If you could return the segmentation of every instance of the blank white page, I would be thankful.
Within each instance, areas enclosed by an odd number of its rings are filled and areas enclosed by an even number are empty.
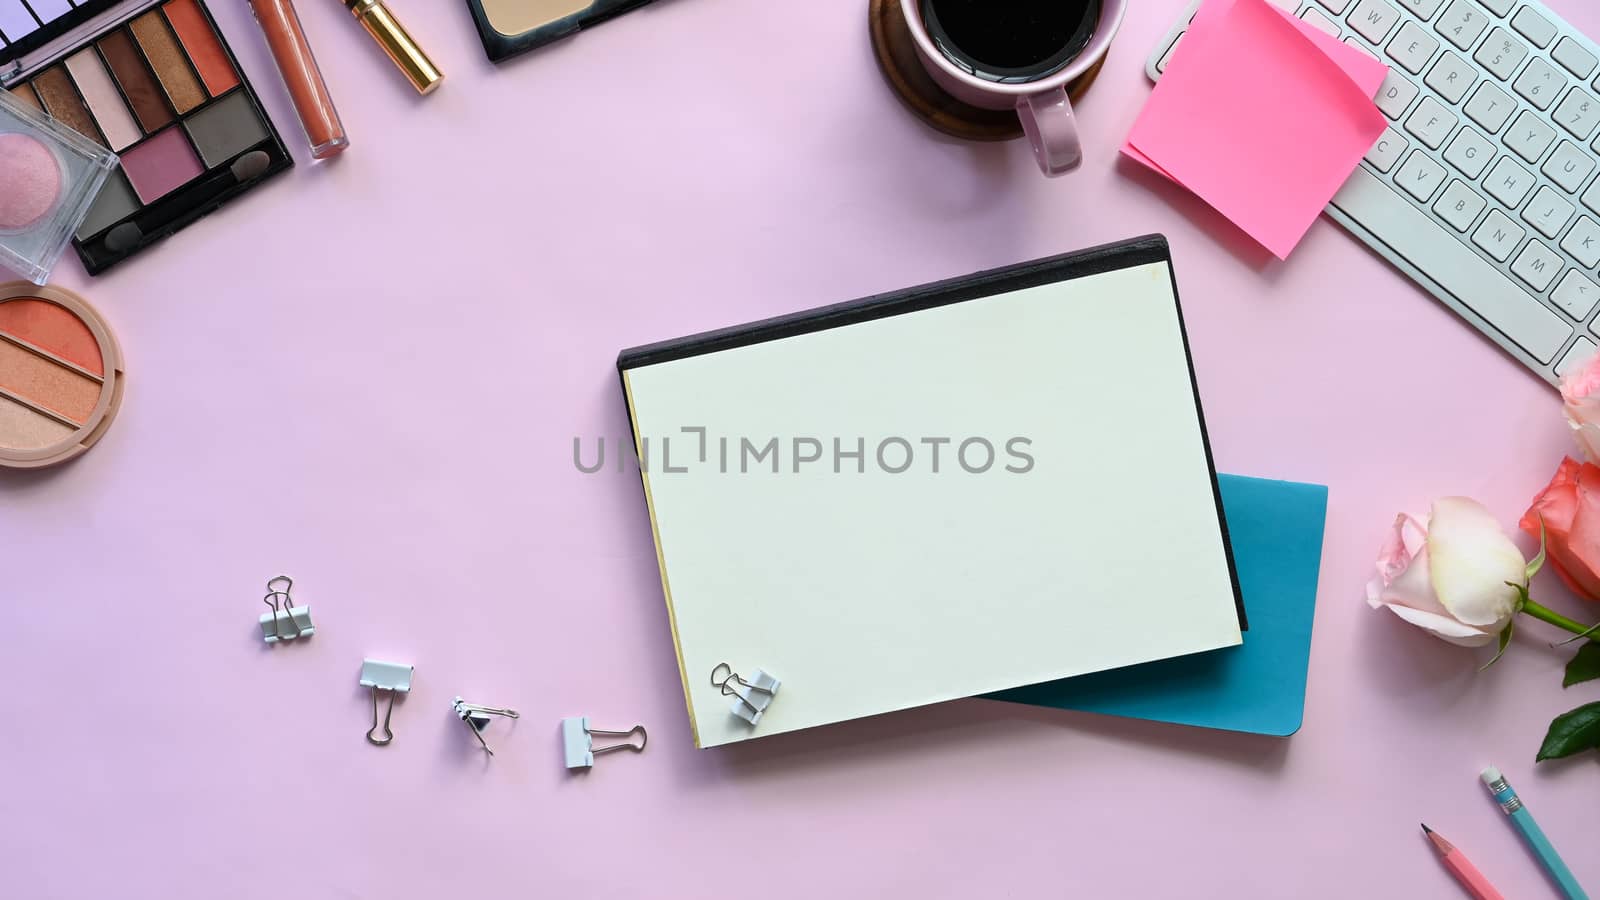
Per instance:
[[[645,483],[696,743],[708,747],[1038,682],[1239,644],[1235,590],[1168,264],[1160,262],[623,370],[637,436],[649,439]],[[709,677],[722,661],[748,677],[758,667],[783,681],[779,694],[756,727],[735,716]],[[959,442],[977,436],[997,450],[992,469],[970,474],[954,458]],[[916,453],[907,471],[891,474],[875,457],[880,441],[903,437]],[[740,438],[760,449],[773,436],[779,438],[779,472],[772,473],[770,456],[740,473]],[[823,458],[794,470],[793,439],[820,440]],[[1004,447],[1013,436],[1030,440],[1031,471],[1008,472],[1025,464]],[[865,473],[848,457],[835,473],[834,438],[846,452],[866,443]],[[928,438],[942,438],[939,472],[932,471]],[[706,428],[707,460],[700,462],[698,437],[682,428]],[[891,444],[885,462],[898,469],[905,451]],[[662,437],[670,443],[672,473],[662,470]],[[728,469],[722,472],[720,438],[730,442]],[[982,465],[981,445],[971,445],[967,462]]]

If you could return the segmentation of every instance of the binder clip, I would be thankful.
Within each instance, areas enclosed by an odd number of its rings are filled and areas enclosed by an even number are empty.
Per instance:
[[[373,701],[373,724],[366,736],[370,743],[380,746],[386,745],[394,739],[390,723],[397,693],[410,693],[414,670],[413,666],[364,658],[360,675],[360,685],[371,688]],[[379,691],[389,692],[389,705],[382,722],[383,738],[376,737],[380,725],[378,719]]]
[[[309,606],[293,607],[290,598],[292,579],[287,576],[277,576],[267,583],[267,595],[262,599],[272,612],[260,615],[259,622],[264,641],[269,644],[311,636],[316,632],[311,620]],[[282,609],[278,606],[281,597]],[[274,587],[281,583],[281,589]]]
[[[755,669],[752,680],[747,680],[734,672],[729,664],[720,662],[712,671],[711,684],[719,689],[724,696],[735,697],[729,706],[733,713],[753,726],[757,725],[782,684],[779,680],[760,669]],[[727,674],[719,679],[718,675],[725,670]]]
[[[566,769],[587,769],[593,766],[595,755],[626,749],[637,753],[643,751],[647,742],[647,736],[644,726],[638,725],[626,732],[597,730],[590,730],[587,717],[570,717],[562,719],[562,734]],[[593,747],[593,735],[630,738],[624,742],[598,748]],[[631,737],[636,731],[641,739],[637,745],[632,743]]]
[[[463,698],[457,696],[452,702],[451,707],[454,712],[468,727],[471,732],[490,756],[494,755],[482,736],[482,731],[489,725],[491,716],[500,716],[514,719],[519,718],[519,713],[511,709],[493,708],[466,703]]]

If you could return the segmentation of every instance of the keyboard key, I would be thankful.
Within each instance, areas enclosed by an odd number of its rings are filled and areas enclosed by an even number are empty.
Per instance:
[[[1526,232],[1497,209],[1490,211],[1484,222],[1474,233],[1473,242],[1483,249],[1492,257],[1501,263],[1505,262],[1526,233]]]
[[[1387,128],[1364,158],[1380,172],[1386,173],[1390,171],[1408,146],[1407,140],[1392,129]]]
[[[1559,376],[1565,375],[1571,369],[1585,362],[1594,355],[1597,345],[1586,337],[1580,337],[1562,358],[1555,368],[1555,373]]]
[[[1453,114],[1431,97],[1424,97],[1416,109],[1406,121],[1404,128],[1431,149],[1438,149],[1454,128],[1457,120]]]
[[[1442,4],[1444,0],[1398,0],[1399,4],[1410,11],[1419,18],[1426,20],[1432,17]]]
[[[1552,293],[1552,299],[1565,311],[1578,321],[1586,320],[1600,299],[1600,287],[1576,270],[1569,270]]]
[[[1444,158],[1470,180],[1476,180],[1492,159],[1494,154],[1494,144],[1470,127],[1463,127],[1456,135],[1444,153]]]
[[[1534,57],[1513,84],[1514,91],[1540,110],[1545,110],[1550,107],[1567,83],[1567,78],[1543,59]]]
[[[1445,52],[1425,77],[1425,84],[1436,91],[1442,98],[1453,104],[1459,102],[1478,77],[1477,70],[1460,57],[1450,52]]]
[[[1507,156],[1501,156],[1485,180],[1484,185],[1488,192],[1508,207],[1514,209],[1518,207],[1529,191],[1534,181],[1533,176],[1514,162]]]
[[[1600,179],[1597,179],[1582,196],[1581,200],[1584,205],[1595,212],[1600,213]]]
[[[1529,53],[1527,46],[1504,29],[1497,26],[1485,42],[1479,48],[1472,58],[1502,81],[1508,80]]]
[[[1317,0],[1318,3],[1336,15],[1342,15],[1349,6],[1352,0]]]
[[[1587,79],[1594,71],[1597,64],[1596,57],[1570,37],[1562,37],[1552,52],[1552,57],[1565,68],[1581,79]]]
[[[1343,43],[1357,50],[1373,59],[1381,61],[1381,57],[1355,36],[1353,35],[1344,38]]]
[[[1477,216],[1487,205],[1485,200],[1459,180],[1453,180],[1433,207],[1435,213],[1459,232],[1464,233],[1471,227]]]
[[[1558,124],[1579,140],[1586,140],[1595,133],[1596,125],[1600,125],[1600,102],[1580,88],[1575,88],[1569,91],[1556,110],[1553,115]]]
[[[1481,9],[1476,8],[1466,0],[1453,0],[1450,6],[1435,24],[1435,30],[1459,49],[1468,50],[1487,27],[1488,18]]]
[[[1544,123],[1541,118],[1525,109],[1505,134],[1502,142],[1528,162],[1536,162],[1555,139],[1555,130]]]
[[[1575,193],[1594,168],[1595,163],[1593,158],[1568,141],[1562,141],[1541,169],[1542,173],[1568,193]]]
[[[1381,43],[1399,18],[1399,12],[1392,6],[1382,0],[1361,0],[1347,19],[1348,24],[1357,32],[1373,44]]]
[[[1419,74],[1439,47],[1439,42],[1415,23],[1408,21],[1387,47],[1386,54],[1412,74]]]
[[[1559,273],[1562,266],[1560,257],[1536,240],[1530,240],[1512,264],[1511,271],[1536,291],[1544,291]]]
[[[1522,212],[1521,217],[1547,238],[1554,238],[1562,230],[1573,214],[1575,208],[1556,191],[1547,186],[1541,186],[1530,203]]]
[[[1438,189],[1446,174],[1446,170],[1420,151],[1413,151],[1395,176],[1396,183],[1420,201],[1427,202]]]
[[[1418,88],[1391,67],[1381,85],[1375,101],[1377,106],[1392,120],[1398,120],[1418,93]],[[1509,114],[1510,99],[1506,98],[1505,111]]]
[[[1437,219],[1411,205],[1371,173],[1358,167],[1332,200],[1332,205],[1373,233],[1390,252],[1426,274],[1454,304],[1465,307],[1541,363],[1550,363],[1571,338],[1573,329],[1561,316],[1517,286],[1512,280],[1461,242],[1441,234]]]
[[[1515,0],[1476,0],[1480,5],[1488,9],[1498,15],[1503,17],[1509,14],[1514,5]]]
[[[1491,133],[1497,132],[1514,110],[1515,102],[1506,94],[1490,82],[1482,83],[1465,106],[1465,111],[1469,118]],[[1382,106],[1381,95],[1379,105]],[[1412,88],[1414,94],[1416,89]]]
[[[1549,45],[1556,35],[1556,28],[1550,21],[1528,6],[1523,6],[1512,19],[1512,27],[1538,47],[1543,48]]]
[[[1586,216],[1580,216],[1577,222],[1562,241],[1560,246],[1584,267],[1592,269],[1600,265],[1600,224]]]
[[[1336,21],[1312,7],[1305,10],[1301,15],[1302,20],[1316,28],[1334,37],[1339,37],[1341,33],[1340,27]]]

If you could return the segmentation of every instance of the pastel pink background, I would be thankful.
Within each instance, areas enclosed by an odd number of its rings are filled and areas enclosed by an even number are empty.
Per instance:
[[[1532,766],[1547,720],[1600,694],[1600,685],[1559,689],[1563,658],[1534,625],[1496,669],[1363,606],[1360,589],[1392,514],[1450,492],[1478,496],[1511,525],[1569,447],[1553,392],[1331,223],[1321,220],[1287,264],[1272,263],[1195,200],[1116,156],[1148,88],[1142,63],[1181,3],[1137,2],[1082,113],[1087,159],[1079,173],[1045,182],[1022,142],[990,147],[945,140],[909,117],[877,75],[861,1],[668,0],[499,69],[486,63],[463,4],[396,0],[396,10],[450,74],[442,92],[421,101],[336,3],[305,1],[300,9],[355,145],[342,161],[312,167],[244,3],[213,10],[303,167],[109,276],[91,281],[69,260],[56,278],[98,303],[123,341],[130,381],[121,417],[100,447],[67,469],[0,476],[0,768],[0,895],[18,898],[818,897],[1459,897],[1416,829],[1423,819],[1461,845],[1510,898],[1553,896],[1475,779],[1487,761],[1503,767],[1584,882],[1600,891],[1596,759]],[[634,476],[575,472],[571,439],[626,431],[613,360],[619,348],[1154,231],[1171,238],[1217,463],[1226,472],[1324,482],[1332,489],[1305,729],[1285,742],[972,700],[715,751],[692,750],[640,490]],[[573,778],[560,766],[557,719],[586,713],[600,726],[648,725],[651,746]],[[356,676],[364,655],[415,663],[415,691],[396,709],[392,747],[366,745],[369,708]],[[320,629],[311,641],[266,649],[254,626],[266,579],[289,572]],[[499,754],[490,763],[447,708],[454,695],[524,712],[488,733]],[[1600,11],[1576,0],[1553,1],[1577,25],[1600,35]],[[1537,593],[1578,616],[1596,616],[1544,578]]]

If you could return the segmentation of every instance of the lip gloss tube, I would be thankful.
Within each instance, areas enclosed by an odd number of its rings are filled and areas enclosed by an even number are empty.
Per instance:
[[[349,147],[349,141],[291,0],[248,0],[293,103],[311,147],[312,156],[319,160],[335,156]]]

